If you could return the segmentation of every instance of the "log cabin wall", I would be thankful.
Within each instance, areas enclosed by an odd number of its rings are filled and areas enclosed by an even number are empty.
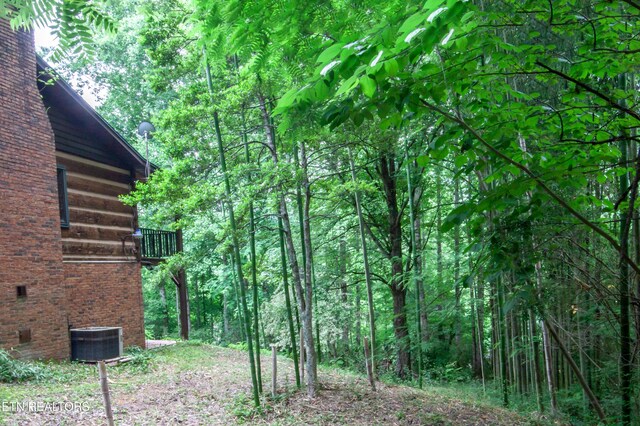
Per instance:
[[[136,262],[133,240],[129,236],[134,232],[136,224],[135,208],[125,205],[118,199],[119,195],[126,194],[130,191],[131,174],[127,170],[90,160],[74,155],[58,151],[56,153],[57,164],[64,167],[66,171],[69,217],[69,228],[62,228],[62,239],[63,257],[65,262],[93,262],[97,263],[116,262]]]
[[[136,245],[131,237],[137,226],[136,209],[121,202],[117,196],[129,193],[136,177],[136,167],[140,168],[141,160],[133,157],[122,138],[100,117],[62,82],[42,87],[43,99],[55,138],[56,164],[64,169],[68,209],[68,224],[62,227],[61,242],[69,327],[110,326],[123,327],[124,346],[135,345],[145,347],[141,273],[141,265],[134,251]]]
[[[56,155],[57,164],[66,169],[69,218],[69,227],[62,229],[62,250],[63,256],[68,318],[71,327],[107,326],[123,327],[124,344],[144,347],[145,342],[141,277],[140,266],[133,251],[135,247],[131,237],[136,225],[136,208],[124,205],[117,197],[130,191],[131,173],[125,169],[102,163],[57,150]]]

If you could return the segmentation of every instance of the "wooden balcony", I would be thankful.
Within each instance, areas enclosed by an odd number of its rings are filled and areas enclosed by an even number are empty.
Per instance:
[[[177,239],[176,232],[145,228],[141,228],[142,238],[140,242],[140,252],[142,263],[156,264],[164,259],[178,253],[177,244]]]

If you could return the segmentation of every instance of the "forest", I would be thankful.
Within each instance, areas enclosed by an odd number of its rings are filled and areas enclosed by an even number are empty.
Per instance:
[[[60,73],[97,99],[98,111],[158,167],[125,201],[140,208],[141,225],[184,232],[184,251],[144,274],[145,325],[148,337],[181,336],[176,291],[171,276],[183,269],[189,283],[188,339],[241,346],[250,360],[254,404],[267,383],[257,352],[272,345],[294,360],[297,384],[311,397],[322,391],[318,363],[366,373],[374,390],[379,379],[425,387],[437,382],[497,395],[505,407],[519,405],[578,424],[637,424],[640,413],[640,214],[637,201],[640,178],[639,98],[640,4],[634,0],[471,0],[337,0],[329,1],[199,0],[47,1],[0,1],[14,8],[14,23],[50,25],[61,44],[42,53]],[[157,130],[148,141],[135,134],[139,122],[151,121]]]

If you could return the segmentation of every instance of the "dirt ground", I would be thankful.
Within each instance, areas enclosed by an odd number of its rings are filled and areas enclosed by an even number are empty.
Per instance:
[[[253,409],[247,356],[244,352],[205,345],[178,345],[156,349],[147,369],[124,365],[109,367],[110,385],[116,425],[220,425],[241,424],[276,425],[514,425],[531,423],[509,411],[441,396],[434,389],[422,391],[407,387],[379,383],[377,392],[370,391],[365,378],[349,373],[322,368],[318,371],[322,389],[313,401],[295,388],[295,378],[291,361],[280,357],[278,365],[278,398],[270,398],[271,364],[270,355],[262,354],[262,365],[264,394],[261,411]],[[70,364],[55,379],[40,383],[5,385],[0,389],[0,401],[18,402],[35,401],[62,405],[66,402],[82,404],[81,409],[65,411],[45,410],[30,412],[4,409],[0,422],[10,425],[105,425],[106,420],[95,366]]]

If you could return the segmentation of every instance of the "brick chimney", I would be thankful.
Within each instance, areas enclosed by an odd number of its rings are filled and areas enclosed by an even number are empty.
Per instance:
[[[0,347],[12,351],[13,355],[23,358],[66,358],[70,355],[62,257],[60,218],[58,206],[55,147],[53,133],[36,84],[36,60],[33,33],[12,31],[7,20],[0,20],[0,131]]]

